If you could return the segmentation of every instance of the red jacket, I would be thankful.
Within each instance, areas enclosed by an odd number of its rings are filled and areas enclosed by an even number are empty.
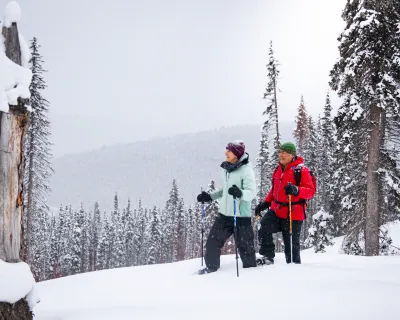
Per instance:
[[[276,201],[287,204],[288,202],[288,197],[285,192],[284,188],[289,182],[294,185],[296,184],[294,173],[296,166],[304,163],[303,157],[297,156],[292,162],[288,164],[284,170],[282,165],[280,165],[273,175],[273,187],[265,198],[265,202],[271,202],[271,207],[269,208],[276,212],[277,217],[286,219],[288,217],[289,207],[278,203]],[[315,192],[314,187],[309,169],[304,166],[301,169],[301,179],[298,196],[292,195],[292,203],[297,202],[303,199],[308,200],[312,198]],[[304,220],[305,216],[306,204],[296,204],[292,206],[292,220]]]

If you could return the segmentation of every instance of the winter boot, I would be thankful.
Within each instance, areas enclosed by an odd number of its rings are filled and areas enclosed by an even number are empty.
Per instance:
[[[199,270],[198,273],[200,275],[202,275],[215,272],[218,270],[216,269],[211,269],[206,267],[206,268]]]
[[[272,258],[268,258],[264,256],[262,258],[258,258],[257,261],[257,265],[259,266],[266,265],[270,265],[274,264],[274,259]]]

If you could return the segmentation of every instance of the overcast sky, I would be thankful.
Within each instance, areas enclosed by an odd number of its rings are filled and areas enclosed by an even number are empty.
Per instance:
[[[55,156],[67,152],[76,152],[118,142],[127,142],[156,136],[195,131],[239,124],[260,124],[265,102],[262,98],[266,82],[266,66],[270,39],[274,42],[276,56],[280,63],[280,120],[293,121],[302,93],[310,114],[317,116],[323,107],[328,86],[329,72],[338,56],[337,39],[344,26],[341,16],[346,0],[239,0],[114,0],[110,1],[88,0],[18,0],[22,10],[20,30],[27,40],[37,36],[45,61],[47,88],[46,95],[51,104],[50,118],[53,123],[53,137]],[[0,0],[1,13],[8,1]]]

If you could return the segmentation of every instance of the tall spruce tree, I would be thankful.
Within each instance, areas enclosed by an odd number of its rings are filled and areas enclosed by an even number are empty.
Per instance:
[[[304,156],[303,154],[305,146],[309,131],[308,129],[309,125],[309,116],[308,116],[303,96],[301,96],[301,99],[300,104],[298,108],[298,113],[295,120],[296,126],[295,131],[294,129],[293,135],[296,140],[297,148],[297,153],[302,156]]]
[[[331,72],[331,87],[338,92],[339,96],[350,97],[357,102],[357,114],[363,119],[361,126],[366,128],[367,140],[365,152],[367,164],[366,171],[366,201],[364,230],[365,248],[365,254],[369,256],[379,254],[379,238],[381,219],[379,205],[386,189],[379,186],[386,180],[380,178],[382,166],[388,163],[384,158],[383,151],[388,140],[382,137],[382,133],[389,124],[395,117],[387,118],[388,114],[395,116],[399,114],[400,104],[400,96],[398,90],[400,79],[399,38],[398,27],[400,11],[400,5],[398,1],[386,0],[355,0],[348,1],[342,16],[346,24],[345,30],[339,37],[340,44],[339,46],[340,58]],[[398,180],[397,173],[388,165],[385,174]]]
[[[326,212],[331,213],[331,208],[333,197],[332,189],[333,187],[332,180],[334,163],[335,141],[335,135],[334,124],[332,116],[332,109],[329,92],[328,91],[324,108],[324,112],[321,120],[319,136],[319,141],[318,151],[320,159],[318,167],[318,191],[321,196],[320,201],[322,206]]]
[[[318,148],[318,135],[316,126],[311,116],[309,116],[307,122],[305,139],[303,147],[303,155],[305,164],[313,174],[317,171],[318,167],[318,155],[316,155],[316,151]],[[304,245],[306,238],[307,240],[309,227],[312,223],[312,216],[317,212],[318,208],[317,198],[315,197],[309,201],[308,200],[306,218],[303,223],[301,238],[301,244]]]
[[[24,182],[25,191],[24,193],[25,241],[26,255],[25,259],[29,263],[31,259],[33,233],[32,226],[34,220],[39,219],[39,214],[48,214],[49,209],[47,203],[47,197],[50,191],[49,182],[48,180],[53,170],[50,162],[51,158],[50,127],[50,123],[48,119],[49,106],[49,102],[44,98],[43,93],[47,86],[43,77],[44,70],[43,65],[44,61],[39,51],[40,47],[36,38],[32,39],[30,48],[31,52],[31,57],[29,61],[32,73],[32,81],[29,88],[31,96],[30,101],[32,109],[29,123],[24,152],[25,161]]]
[[[270,43],[269,56],[269,61],[267,66],[268,74],[267,73],[268,81],[267,86],[264,95],[264,99],[267,99],[268,101],[267,107],[264,114],[269,114],[275,127],[274,138],[274,146],[273,161],[278,162],[278,150],[280,143],[279,121],[278,112],[278,107],[277,92],[279,91],[278,86],[278,80],[280,71],[278,70],[279,62],[275,59],[272,40]]]
[[[159,263],[160,250],[163,250],[160,247],[161,236],[161,232],[159,218],[159,213],[155,205],[151,213],[151,219],[148,225],[148,228],[146,233],[148,236],[148,244],[147,259],[146,264],[154,264]]]

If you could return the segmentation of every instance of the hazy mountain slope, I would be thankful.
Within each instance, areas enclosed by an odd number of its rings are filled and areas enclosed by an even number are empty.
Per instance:
[[[136,203],[141,196],[144,205],[149,206],[156,205],[163,206],[168,196],[172,181],[175,178],[185,201],[193,201],[200,190],[201,186],[207,187],[211,178],[217,179],[217,187],[220,183],[219,178],[220,163],[224,158],[225,147],[227,142],[234,139],[240,139],[244,140],[252,162],[254,165],[260,137],[260,126],[248,125],[191,134],[179,135],[167,138],[161,138],[127,144],[121,144],[103,148],[88,152],[65,156],[55,159],[53,165],[55,172],[51,180],[52,192],[50,198],[50,205],[54,207],[70,204],[76,207],[82,202],[86,208],[91,208],[96,200],[100,203],[101,209],[111,208],[113,201],[113,195],[117,192],[124,206],[129,196]],[[288,124],[281,127],[284,133],[284,140],[289,138],[294,125]]]

